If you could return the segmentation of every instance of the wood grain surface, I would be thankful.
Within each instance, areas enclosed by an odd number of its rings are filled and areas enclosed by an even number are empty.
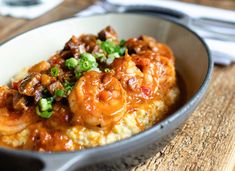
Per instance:
[[[152,171],[156,170],[163,171],[189,171],[193,170],[198,171],[235,171],[235,65],[225,67],[215,66],[212,80],[206,95],[202,102],[183,127],[165,148],[154,156],[136,167],[131,169],[133,171],[140,171],[147,170]],[[25,31],[47,23],[72,16],[80,10],[85,8],[96,1],[94,0],[65,0],[62,4],[39,18],[32,20],[18,19],[0,16],[0,43],[12,37]],[[182,0],[182,1],[202,4],[234,10],[235,8],[235,1],[233,0],[222,1],[218,0]]]

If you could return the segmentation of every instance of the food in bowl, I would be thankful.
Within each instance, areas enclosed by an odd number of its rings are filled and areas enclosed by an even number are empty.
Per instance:
[[[65,45],[63,50],[58,52],[46,61],[42,61],[18,74],[11,82],[9,86],[0,86],[0,145],[4,147],[37,151],[43,152],[70,151],[99,146],[118,141],[138,133],[156,124],[165,117],[169,112],[173,110],[179,99],[180,93],[177,82],[175,67],[175,59],[172,52],[168,46],[156,41],[153,37],[142,35],[137,38],[130,38],[127,40],[119,40],[116,31],[109,26],[101,30],[97,35],[85,34],[78,37],[73,36]]]

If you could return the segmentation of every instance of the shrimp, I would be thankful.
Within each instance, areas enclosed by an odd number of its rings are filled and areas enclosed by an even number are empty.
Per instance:
[[[72,90],[70,94],[68,99],[71,111],[74,115],[72,121],[79,124],[83,124],[89,127],[98,128],[96,127],[106,128],[110,126],[114,123],[120,120],[123,116],[126,110],[126,93],[119,81],[114,77],[113,77],[111,73],[102,73],[91,71],[84,74],[84,76],[79,79]]]
[[[28,111],[24,113],[19,115],[20,114],[16,114],[9,112],[10,111],[6,108],[0,108],[0,135],[9,135],[17,133],[28,127],[31,124],[36,122],[38,118],[36,114],[32,111]]]
[[[163,91],[170,87],[175,83],[175,79],[174,62],[173,60],[166,57],[162,56],[158,53],[154,53],[149,51],[144,51],[138,54],[134,54],[131,56],[127,55],[123,58],[116,59],[112,66],[115,72],[115,76],[121,83],[123,87],[127,92],[128,100],[137,103],[155,98],[159,98],[160,91]]]
[[[174,58],[169,58],[169,56],[165,56],[158,53],[149,51],[144,51],[146,52],[142,52],[137,55],[132,55],[132,56],[134,59],[139,57],[142,58],[147,58],[151,60],[151,64],[152,62],[156,67],[157,73],[156,73],[160,88],[165,90],[173,86],[175,86],[176,82],[176,74],[174,64]]]
[[[157,69],[155,65],[151,63],[151,60],[147,58],[143,57],[138,57],[138,55],[137,54],[134,58],[128,55],[124,56],[126,57],[120,58],[115,60],[112,66],[112,67],[115,72],[115,76],[121,83],[123,87],[127,92],[128,96],[128,102],[133,101],[136,103],[138,103],[144,100],[152,99],[155,95],[154,93],[156,92],[158,85],[158,83],[156,79],[157,75]]]
[[[7,100],[9,100],[9,91],[12,91],[6,87],[0,87],[0,135],[9,135],[17,133],[21,131],[27,127],[29,125],[36,122],[38,119],[37,115],[36,114],[32,108],[22,112],[21,114],[10,111],[7,107]]]

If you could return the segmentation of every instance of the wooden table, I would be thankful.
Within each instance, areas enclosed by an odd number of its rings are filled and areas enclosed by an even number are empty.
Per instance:
[[[227,67],[222,67],[216,66],[214,70],[213,77],[208,91],[202,103],[192,115],[181,130],[179,130],[175,138],[160,152],[145,162],[132,169],[133,171],[148,170],[181,171],[199,170],[208,171],[230,171],[235,170],[235,64]],[[25,31],[49,22],[73,16],[73,14],[95,2],[95,0],[65,0],[61,5],[42,16],[33,20],[17,19],[9,17],[4,17],[0,16],[0,42],[1,42]],[[229,9],[235,10],[235,1],[197,0],[182,0],[188,2],[197,3]]]

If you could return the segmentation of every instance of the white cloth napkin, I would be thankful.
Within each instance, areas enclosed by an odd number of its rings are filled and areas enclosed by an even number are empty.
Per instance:
[[[53,8],[60,4],[63,0],[42,0],[42,3],[38,4],[39,5],[25,6],[10,6],[6,4],[3,1],[5,0],[0,0],[0,15],[10,16],[14,17],[19,18],[33,19],[42,15]]]
[[[235,22],[235,13],[234,11],[226,10],[198,5],[174,1],[160,0],[144,0],[146,1],[140,0],[131,1],[123,0],[106,0],[112,3],[125,6],[126,5],[149,5],[167,8],[180,11],[188,15],[192,18],[197,19],[195,18],[203,17],[217,20],[219,19],[224,21],[228,21]],[[191,29],[192,29],[198,33],[205,41],[210,49],[215,63],[224,65],[228,65],[235,61],[235,42],[233,41],[224,41],[217,39],[207,38],[211,36],[207,35],[209,34],[202,31],[197,28],[192,27]],[[76,14],[76,16],[88,16],[90,15],[106,13],[107,12],[105,8],[101,2],[97,2],[97,3],[82,11]],[[235,35],[235,31],[234,29],[234,33]],[[234,39],[235,41],[235,36]]]

